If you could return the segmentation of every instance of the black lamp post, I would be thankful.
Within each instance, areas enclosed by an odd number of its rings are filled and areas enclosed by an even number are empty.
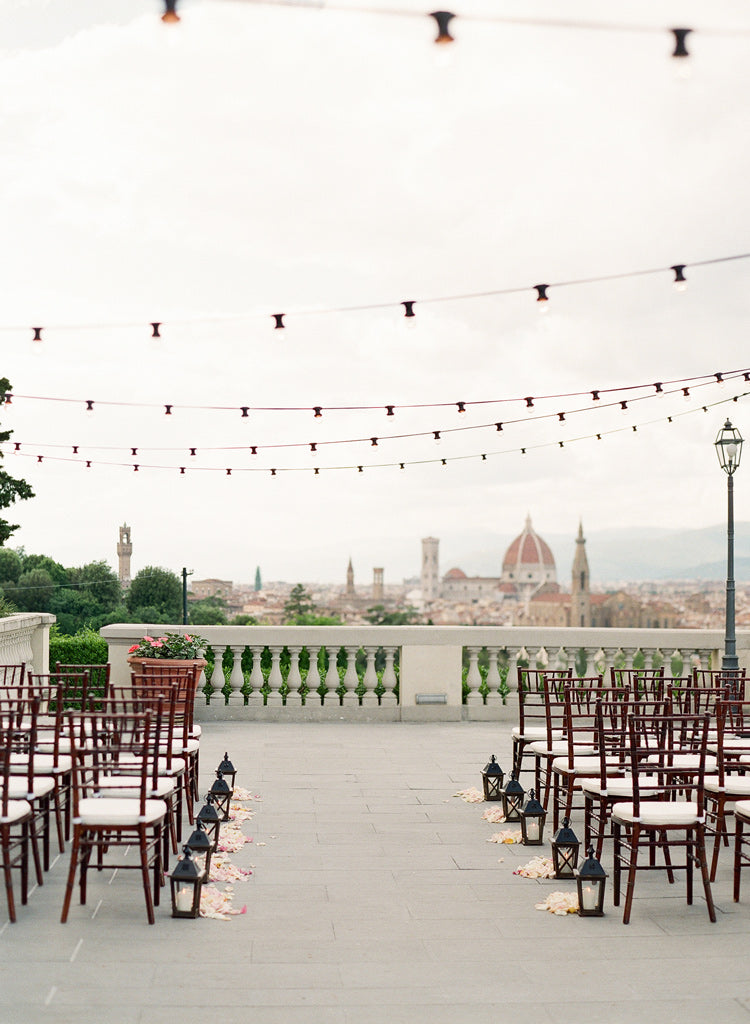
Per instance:
[[[727,537],[728,541],[727,552],[726,610],[725,627],[725,645],[722,666],[722,671],[737,672],[739,667],[736,651],[735,618],[734,542],[733,476],[740,463],[743,440],[738,429],[732,426],[728,418],[723,427],[719,432],[715,441],[715,446],[720,465],[727,475],[727,492],[728,502]]]
[[[496,761],[495,755],[491,755],[491,759],[482,771],[483,788],[485,801],[498,801],[502,800],[502,792],[503,788],[504,774],[500,766]]]

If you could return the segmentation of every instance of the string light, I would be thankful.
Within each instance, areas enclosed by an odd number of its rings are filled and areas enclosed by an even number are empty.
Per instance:
[[[131,456],[135,457],[137,454],[137,449],[136,447],[132,447],[131,450]]]
[[[445,458],[416,460],[409,464],[422,465],[463,461],[479,458],[485,462],[489,456],[511,455],[515,451],[525,456],[530,450],[538,450],[554,446],[560,448],[572,443],[595,439],[601,442],[605,434],[615,434],[625,431],[638,433],[639,428],[663,422],[660,418],[625,427],[616,427],[610,430],[589,435],[583,435],[570,439],[566,442],[548,441],[518,449],[509,449],[485,453],[478,456],[474,454]],[[750,392],[744,392],[700,407],[666,417],[666,422],[671,423],[677,418],[699,412],[707,413],[711,409],[730,402],[737,403],[741,399],[750,397]],[[343,465],[322,467],[326,470],[340,470],[357,468],[360,473],[366,468],[370,469],[383,468],[395,468],[396,463],[382,463],[368,466],[347,466]],[[136,472],[143,468],[153,470],[172,470],[179,468],[181,475],[185,467],[135,464],[132,468]],[[19,452],[21,456],[36,458],[37,462],[43,462],[43,456],[38,454]],[[131,464],[103,462],[96,465],[123,467]],[[216,472],[218,467],[204,467],[194,467],[200,471]],[[301,467],[288,467],[284,472],[305,472]],[[239,471],[254,472],[267,472],[268,470],[255,470],[243,466]],[[78,460],[51,456],[53,461],[76,461]],[[399,469],[405,470],[407,462],[397,462]],[[21,449],[21,442],[13,442],[15,450]],[[85,460],[86,468],[91,468],[93,464],[91,460]],[[223,469],[224,474],[233,475],[233,469]],[[277,476],[277,469],[273,467],[270,471],[272,476]]]
[[[172,413],[172,408],[173,408],[172,404],[165,404],[165,415],[171,415]]]
[[[459,414],[465,413],[465,403],[466,402],[460,401],[456,403],[457,405],[457,410]]]
[[[524,399],[525,403],[525,408],[527,412],[534,409],[534,401],[532,397],[527,397]]]
[[[716,372],[715,375],[717,383],[722,389],[725,385],[725,381],[721,372]]]
[[[623,413],[627,412],[628,410],[628,406],[627,401],[621,401],[620,404],[620,408]]]
[[[313,456],[317,454],[317,443],[313,442],[314,443],[310,443],[310,447],[311,453]]]
[[[190,456],[191,456],[195,457],[196,455],[197,450],[195,447],[191,447],[190,450]]]
[[[73,455],[78,455],[79,453],[79,445],[73,445],[72,447]]]
[[[161,20],[165,23],[176,23],[180,21],[180,17],[176,12],[177,0],[164,0],[165,8],[165,13],[161,16]]]
[[[750,258],[750,252],[696,261],[688,264],[636,269],[620,273],[597,275],[581,278],[551,282],[543,285],[510,287],[458,294],[448,294],[400,302],[405,310],[404,316],[410,325],[416,322],[414,307],[417,303],[443,303],[447,301],[463,301],[526,293],[530,286],[537,294],[538,308],[544,309],[548,301],[546,289],[579,286],[661,274],[678,266],[683,268],[716,265]],[[292,314],[270,314],[277,328],[284,328],[283,318],[288,315],[300,316],[327,315],[366,311],[374,311],[392,308],[397,303],[391,301],[348,306],[294,310]],[[207,317],[178,318],[168,323],[175,325],[230,322],[255,319],[256,314],[241,313]],[[103,323],[59,323],[51,325],[53,329],[84,330],[118,329],[132,327],[142,327],[143,323],[121,322]],[[0,331],[16,331],[29,328],[25,325],[7,325],[0,325]],[[33,341],[41,341],[41,331],[50,329],[49,325],[44,328],[30,328],[34,333]],[[165,322],[158,322],[161,328]]]
[[[564,412],[560,412],[556,415],[558,415],[558,421],[561,422],[565,422],[565,414]]]
[[[674,273],[674,286],[676,291],[683,294],[687,289],[687,281],[684,272],[685,268],[685,264],[678,264],[671,267]]]
[[[501,432],[503,429],[503,423],[501,422],[496,422],[495,424],[496,430],[497,432]]]
[[[186,470],[185,467],[180,467],[180,475],[185,475]]]
[[[543,313],[547,311],[549,299],[547,294],[548,284],[541,284],[533,286],[537,293],[536,301],[538,310]]]
[[[152,331],[151,338],[153,339],[157,339],[161,338],[160,330],[161,322],[151,322]]]
[[[372,437],[371,440],[371,446],[376,447],[378,446],[378,438],[376,437]]]
[[[314,406],[314,418],[321,418],[322,416],[322,407],[318,406]]]
[[[394,407],[393,405],[389,405],[385,407],[387,412],[387,416],[393,416],[394,414]]]
[[[247,418],[248,416],[249,411],[249,407],[240,407],[241,411],[241,414],[242,418]]]
[[[686,43],[687,37],[693,30],[689,28],[672,28],[670,30],[674,37],[674,49],[672,53],[672,58],[685,58],[689,56]]]
[[[591,392],[592,396],[592,400],[595,401],[599,401],[600,399],[600,394],[599,390],[594,390]]]
[[[94,401],[92,400],[86,400],[86,412],[91,414],[94,410]]]
[[[663,386],[661,382],[654,383],[655,393],[663,393]]]
[[[279,313],[271,315],[275,322],[274,327],[275,330],[285,329],[286,327],[283,321],[286,314],[282,313]]]
[[[449,27],[450,22],[455,16],[453,13],[445,11],[437,11],[430,14],[437,24],[438,34],[435,40],[435,44],[446,44],[454,42],[454,37],[450,34]]]
[[[433,431],[433,437],[436,444],[440,444],[441,442],[441,432],[436,430],[437,431]]]

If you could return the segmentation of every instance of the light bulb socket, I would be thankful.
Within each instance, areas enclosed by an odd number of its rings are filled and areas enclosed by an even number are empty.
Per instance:
[[[674,38],[674,49],[672,53],[672,58],[687,58],[689,54],[686,43],[687,37],[693,30],[689,28],[671,28],[671,32]]]
[[[447,11],[436,11],[429,14],[434,19],[437,25],[438,33],[434,43],[441,44],[446,44],[454,42],[454,37],[450,34],[449,27],[451,20],[456,16],[452,13]]]

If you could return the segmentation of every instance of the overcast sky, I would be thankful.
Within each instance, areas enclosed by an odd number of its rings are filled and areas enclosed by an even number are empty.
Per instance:
[[[701,409],[750,389],[748,382],[692,389],[690,403],[664,395],[629,404],[628,413],[599,409],[589,396],[534,402],[538,413],[567,412],[566,420],[528,418],[522,403],[407,411],[398,405],[493,401],[647,384],[748,368],[749,259],[687,269],[689,289],[677,295],[670,273],[551,290],[548,313],[539,316],[532,286],[720,258],[750,251],[749,168],[750,11],[743,2],[634,2],[624,11],[581,0],[565,4],[565,18],[654,26],[654,33],[502,24],[457,17],[448,65],[430,19],[224,0],[184,0],[179,26],[162,25],[158,0],[5,0],[0,15],[3,158],[0,162],[2,316],[3,371],[17,395],[75,399],[65,403],[16,398],[1,418],[22,448],[4,467],[31,482],[37,497],[2,514],[21,524],[11,543],[74,565],[102,557],[114,564],[118,525],[132,525],[134,571],[148,564],[250,582],[259,563],[264,579],[343,580],[350,555],[360,583],[381,565],[388,583],[419,572],[420,538],[436,535],[447,558],[487,537],[501,551],[521,529],[528,512],[541,536],[622,526],[698,527],[724,521],[726,486],[712,444],[727,414],[749,435],[748,400]],[[459,13],[559,18],[560,3],[463,0]],[[684,81],[670,56],[669,25],[692,26],[690,77]],[[737,518],[750,521],[750,454],[736,477]],[[420,300],[516,288],[520,294],[429,303]],[[369,0],[366,6],[424,11],[414,0]],[[310,412],[314,406],[379,406],[371,412]],[[498,422],[508,425],[444,434],[436,446],[432,431]],[[303,407],[303,411],[239,414],[242,406]],[[417,300],[414,330],[407,328],[400,301]],[[271,314],[284,311],[289,329],[274,332]],[[161,341],[150,338],[152,320],[164,323]],[[381,309],[343,312],[342,307],[381,303]],[[367,438],[358,444],[322,445],[321,441]],[[430,436],[396,440],[387,436],[422,431]],[[45,326],[42,344],[30,342],[36,325]]]

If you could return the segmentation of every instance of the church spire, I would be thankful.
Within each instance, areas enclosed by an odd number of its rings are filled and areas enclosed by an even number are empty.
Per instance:
[[[579,521],[579,527],[572,569],[571,592],[571,626],[579,626],[583,627],[591,625],[590,585],[589,568],[585,547],[585,540],[581,521]]]

